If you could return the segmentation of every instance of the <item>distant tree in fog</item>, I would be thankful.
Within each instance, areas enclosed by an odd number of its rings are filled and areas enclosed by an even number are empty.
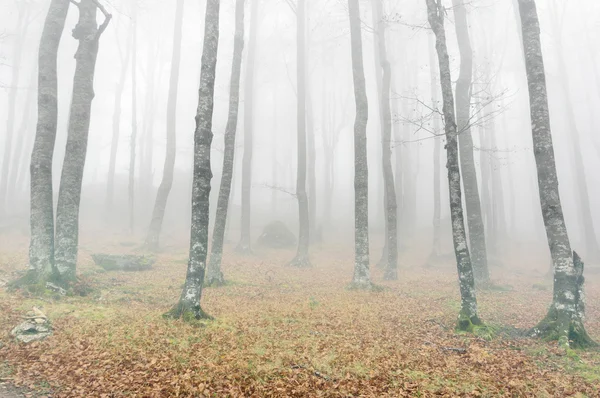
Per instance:
[[[449,58],[444,27],[445,8],[434,0],[425,0],[427,5],[428,21],[436,37],[436,46],[438,57],[443,103],[443,111],[445,127],[450,205],[454,248],[456,257],[461,300],[461,308],[458,319],[458,329],[470,331],[474,326],[482,323],[478,315],[474,276],[467,240],[464,222],[461,188],[461,181],[457,138],[458,134],[454,109],[454,101]]]
[[[240,84],[242,57],[244,42],[244,0],[236,0],[236,17],[233,56],[232,69],[230,81],[229,111],[224,140],[223,168],[212,238],[211,253],[207,271],[205,286],[216,286],[224,284],[225,280],[221,269],[221,265],[226,224],[233,177],[236,134],[237,128],[240,91]]]
[[[453,10],[455,18],[455,27],[460,55],[460,71],[456,86],[456,112],[458,128],[458,141],[460,148],[459,157],[464,191],[471,256],[476,282],[484,285],[489,283],[489,272],[488,267],[485,234],[474,155],[473,141],[471,133],[471,100],[473,60],[473,55],[470,40],[466,9],[463,0],[452,0]]]
[[[135,199],[135,175],[136,153],[137,131],[137,71],[138,31],[137,23],[138,13],[138,7],[137,0],[132,0],[132,10],[131,14],[132,28],[132,66],[131,71],[132,89],[131,106],[132,116],[131,120],[130,153],[128,176],[128,202],[129,224],[129,232],[133,235],[135,227],[135,213],[134,209]]]
[[[200,302],[206,268],[208,247],[209,223],[209,201],[212,175],[211,166],[212,121],[214,105],[214,92],[219,36],[219,16],[220,0],[207,0],[206,9],[198,105],[196,117],[196,126],[194,136],[194,166],[193,171],[191,229],[189,256],[185,284],[179,302],[164,316],[175,318],[181,318],[185,320],[198,319],[209,317],[201,308]]]
[[[368,185],[367,140],[366,132],[368,117],[368,105],[363,60],[360,13],[359,0],[348,0],[351,42],[352,64],[356,113],[354,127],[354,190],[355,196],[354,200],[355,230],[355,257],[354,274],[351,287],[358,289],[369,289],[373,288],[370,275],[369,260],[369,231],[368,202]]]
[[[76,64],[73,82],[73,89],[69,117],[68,134],[59,190],[56,218],[56,233],[55,266],[61,280],[71,282],[75,280],[78,247],[79,227],[79,209],[80,205],[83,175],[87,151],[88,137],[91,114],[91,107],[94,96],[94,89],[93,84],[100,37],[110,22],[111,16],[96,0],[80,0],[76,5],[79,12],[79,20],[72,32],[73,37],[80,42],[75,56]],[[98,28],[96,18],[98,6],[104,15],[104,22]]]
[[[554,267],[554,279],[553,300],[546,316],[532,331],[535,336],[558,340],[564,346],[584,347],[595,344],[588,335],[583,323],[584,310],[583,295],[583,264],[576,253],[572,251],[563,213],[559,190],[550,121],[544,62],[540,38],[540,27],[535,0],[519,0],[519,6],[530,102],[531,125],[533,142],[533,150],[536,163],[540,201],[546,232],[547,239]]]
[[[145,243],[148,248],[152,250],[158,249],[159,245],[159,238],[164,218],[167,203],[172,186],[176,154],[177,109],[180,62],[181,58],[184,0],[177,0],[170,75],[167,108],[166,145],[166,154],[162,180],[157,192],[151,220]]]

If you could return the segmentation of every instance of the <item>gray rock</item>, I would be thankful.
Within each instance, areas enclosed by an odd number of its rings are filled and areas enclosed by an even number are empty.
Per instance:
[[[155,259],[151,257],[134,255],[122,255],[100,254],[92,254],[92,258],[97,265],[109,271],[113,270],[132,271],[150,270],[155,260]]]
[[[47,321],[42,324],[36,322],[37,319],[33,321],[27,320],[23,322],[17,326],[11,331],[11,335],[15,337],[19,341],[25,343],[29,343],[35,341],[40,341],[46,338],[52,334],[52,329]]]

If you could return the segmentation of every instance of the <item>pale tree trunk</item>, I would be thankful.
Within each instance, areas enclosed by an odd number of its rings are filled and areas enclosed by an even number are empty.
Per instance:
[[[132,66],[131,74],[132,84],[131,110],[132,114],[131,123],[130,150],[130,157],[128,179],[128,202],[129,224],[129,230],[130,234],[134,234],[135,224],[135,175],[136,153],[137,131],[137,15],[138,9],[137,0],[133,0],[132,5],[133,8],[132,13]]]
[[[460,149],[460,166],[462,175],[469,233],[469,239],[472,262],[477,282],[484,285],[489,283],[489,272],[487,262],[486,242],[475,163],[473,149],[473,142],[471,134],[470,119],[471,88],[473,63],[472,52],[469,35],[466,9],[462,0],[452,0],[455,19],[456,32],[460,54],[460,73],[456,85],[456,109],[458,129],[459,134],[458,138]]]
[[[183,22],[184,0],[178,0],[177,4],[175,21],[169,88],[167,108],[166,145],[166,154],[161,183],[158,189],[154,206],[152,216],[145,243],[148,248],[152,250],[158,249],[159,245],[159,238],[164,218],[168,198],[172,187],[176,154],[177,109],[179,74],[181,55],[182,30]]]
[[[127,72],[131,55],[131,40],[126,40],[125,58],[122,61],[120,77],[116,87],[115,99],[112,122],[112,131],[111,146],[109,162],[109,168],[107,180],[107,185],[106,208],[110,212],[113,206],[114,186],[117,152],[120,135],[120,129],[123,94],[127,76]]]
[[[210,317],[201,309],[200,302],[205,272],[208,247],[209,223],[209,200],[211,187],[210,183],[212,178],[211,163],[212,122],[214,103],[214,91],[219,35],[219,14],[220,0],[207,0],[199,93],[199,100],[196,118],[196,127],[194,135],[194,158],[190,247],[188,264],[185,284],[179,302],[164,316],[175,318],[181,318],[186,321]]]
[[[99,28],[96,23],[97,3],[93,0],[81,0],[77,5],[79,12],[79,20],[72,33],[73,37],[80,42],[75,55],[76,64],[74,78],[69,120],[67,142],[61,177],[57,206],[55,264],[61,281],[65,283],[73,282],[76,278],[76,268],[78,247],[79,225],[79,212],[83,175],[87,149],[91,112],[91,107],[94,96],[93,82],[100,37],[112,17],[105,13],[105,20]]]
[[[454,249],[456,257],[460,292],[461,296],[461,309],[459,315],[457,329],[471,331],[473,326],[481,324],[478,314],[474,277],[466,236],[462,204],[460,167],[458,157],[457,128],[454,110],[454,102],[449,58],[447,49],[444,23],[445,9],[440,5],[436,4],[436,0],[425,0],[427,5],[429,23],[436,37],[436,46],[438,57],[443,103],[443,110],[445,126],[450,207],[452,225]]]
[[[298,0],[296,12],[297,16],[297,129],[297,171],[296,192],[299,208],[299,235],[297,253],[295,257],[289,264],[296,267],[306,267],[310,266],[309,254],[310,232],[309,207],[308,199],[306,190],[307,160],[306,101],[306,62],[305,58],[306,46],[306,39],[305,0]]]
[[[396,196],[392,163],[391,143],[392,125],[392,119],[390,99],[391,89],[391,66],[387,57],[386,42],[386,27],[383,18],[383,7],[381,1],[372,0],[375,26],[377,32],[376,41],[379,50],[378,55],[381,71],[381,88],[379,101],[380,109],[380,119],[382,135],[381,139],[382,149],[382,165],[384,181],[385,201],[384,199],[385,211],[386,241],[384,253],[386,254],[384,280],[397,280],[398,256],[397,213]]]
[[[30,224],[29,271],[27,277],[32,281],[42,282],[48,279],[54,270],[54,225],[52,175],[52,162],[56,135],[58,111],[57,54],[70,2],[66,0],[52,0],[46,17],[39,47],[38,64],[38,117],[35,140],[31,158],[30,171],[31,175],[30,182]]]
[[[548,243],[554,266],[554,283],[553,300],[547,315],[532,331],[536,336],[558,340],[561,345],[566,346],[583,347],[595,344],[588,335],[583,324],[584,310],[583,295],[583,264],[577,255],[571,248],[561,204],[550,123],[544,64],[540,38],[540,29],[535,0],[519,0],[519,4],[530,102],[530,110],[532,125],[533,149],[536,163],[540,201]]]
[[[241,236],[236,251],[243,254],[247,254],[251,253],[251,234],[250,230],[251,220],[251,196],[252,174],[253,138],[253,122],[254,82],[255,78],[254,74],[257,42],[257,36],[259,24],[258,15],[258,6],[259,0],[249,0],[251,3],[251,13],[249,33],[249,43],[246,62],[244,89],[244,151],[242,163],[241,218]]]
[[[564,54],[562,42],[562,30],[559,26],[555,0],[552,1],[553,17],[553,30],[555,31],[556,39],[555,52],[558,62],[560,77],[559,81],[562,92],[563,106],[566,111],[569,141],[571,145],[571,156],[574,162],[574,170],[576,185],[576,199],[578,203],[579,220],[583,228],[583,232],[585,241],[586,254],[589,261],[596,262],[600,260],[600,249],[594,227],[585,169],[583,161],[582,150],[580,142],[580,135],[577,126],[576,118],[571,99],[569,76],[564,59]]]
[[[224,140],[224,152],[222,174],[212,239],[210,260],[208,266],[205,286],[218,286],[223,285],[225,281],[221,268],[224,238],[234,169],[235,144],[238,118],[242,56],[244,44],[244,0],[236,0],[235,34],[234,41],[233,57],[230,87],[229,111]]]
[[[316,156],[314,124],[314,112],[311,92],[310,75],[306,70],[310,70],[310,61],[311,30],[309,25],[308,29],[305,28],[306,34],[304,56],[305,54],[305,79],[306,81],[304,89],[306,90],[306,131],[307,157],[309,165],[316,165]],[[309,231],[309,236],[311,241],[318,241],[317,230],[317,194],[316,171],[316,167],[307,167],[308,187]],[[310,7],[311,3],[307,2],[305,6],[305,24],[310,20]]]
[[[441,143],[442,137],[438,136],[434,136],[433,163],[433,202],[434,206],[433,211],[433,236],[432,251],[430,255],[429,261],[433,261],[441,256],[441,172],[440,168],[441,148]],[[432,108],[437,110],[439,105],[439,80],[436,76],[437,70],[435,63],[434,44],[435,37],[429,34],[429,54],[431,90],[431,96]],[[441,129],[440,116],[435,111],[432,115],[433,119],[433,129],[435,135],[440,134]]]
[[[7,214],[14,201],[7,202],[9,194],[14,196],[14,191],[9,190],[9,173],[20,164],[12,157],[12,141],[16,134],[21,132],[15,131],[16,108],[18,89],[20,78],[21,66],[23,51],[23,43],[27,33],[28,23],[28,7],[19,3],[19,8],[16,38],[13,50],[13,56],[14,64],[11,65],[11,84],[8,95],[8,106],[7,115],[6,134],[0,179],[0,216]],[[14,154],[19,154],[16,150]]]
[[[355,174],[354,179],[355,201],[355,260],[354,273],[351,288],[360,289],[372,289],[373,285],[371,281],[369,265],[368,180],[367,145],[367,139],[366,130],[368,118],[368,105],[363,60],[360,13],[359,0],[348,0],[350,27],[352,64],[355,102],[356,106],[356,113],[354,127],[354,148]]]

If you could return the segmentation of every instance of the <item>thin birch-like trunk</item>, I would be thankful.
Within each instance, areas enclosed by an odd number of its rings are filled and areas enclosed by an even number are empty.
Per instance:
[[[242,56],[244,44],[244,0],[236,0],[236,12],[234,46],[230,88],[229,110],[224,139],[224,152],[222,174],[215,221],[213,230],[210,260],[208,266],[205,285],[210,286],[224,285],[225,281],[221,268],[224,238],[234,169],[235,149],[235,144],[238,118]]]
[[[214,104],[214,92],[219,36],[219,16],[220,0],[207,0],[199,93],[199,99],[196,118],[196,126],[194,136],[194,161],[192,193],[190,249],[185,284],[179,302],[164,316],[172,318],[181,318],[186,321],[211,317],[202,310],[200,303],[205,273],[208,247],[209,223],[209,201],[212,175],[211,166],[212,121]]]
[[[433,212],[433,234],[432,251],[430,255],[429,262],[441,256],[441,172],[440,168],[441,148],[442,137],[434,136],[433,163],[433,201],[434,205]],[[433,109],[437,109],[439,104],[439,80],[436,76],[437,70],[435,63],[434,45],[435,37],[429,34],[429,54],[431,90],[431,100]],[[440,134],[441,129],[440,116],[436,113],[433,114],[433,128],[434,134]]]
[[[443,103],[443,111],[445,126],[450,207],[452,225],[454,249],[456,257],[460,292],[461,296],[461,309],[459,315],[457,329],[471,331],[474,325],[478,325],[482,323],[478,315],[474,276],[467,241],[462,204],[461,183],[460,169],[458,155],[457,128],[454,110],[454,102],[449,58],[444,27],[445,10],[433,0],[425,0],[428,11],[428,21],[436,37],[436,46],[438,57]]]

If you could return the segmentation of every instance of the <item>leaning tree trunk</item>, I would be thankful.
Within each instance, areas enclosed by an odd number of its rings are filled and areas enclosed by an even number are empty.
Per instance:
[[[230,92],[229,111],[224,140],[224,152],[222,174],[212,239],[211,254],[208,266],[205,285],[210,286],[224,285],[225,281],[221,268],[224,238],[234,169],[235,144],[238,118],[240,82],[242,58],[244,43],[244,0],[236,0],[236,19],[232,68],[230,84]]]
[[[70,0],[52,0],[49,9],[45,22],[40,42],[38,60],[38,119],[34,144],[31,158],[30,171],[31,175],[30,182],[30,222],[31,234],[29,252],[29,271],[27,277],[33,281],[43,282],[51,276],[54,268],[54,226],[53,203],[52,174],[52,162],[56,136],[58,111],[57,55],[61,37],[63,32]]]
[[[307,155],[306,116],[306,78],[305,43],[305,0],[298,0],[296,13],[297,15],[297,147],[298,145],[297,168],[296,195],[299,207],[299,235],[297,253],[295,257],[289,264],[298,267],[306,267],[310,266],[308,251],[309,250],[310,234],[308,200],[306,189],[306,181],[307,167],[306,163]]]
[[[440,5],[436,4],[436,0],[425,0],[427,5],[429,23],[436,37],[436,46],[438,57],[443,103],[443,111],[445,126],[450,207],[453,235],[454,250],[456,256],[461,298],[461,310],[459,314],[457,329],[462,330],[472,330],[473,326],[481,324],[478,314],[473,270],[468,247],[463,215],[459,161],[458,157],[457,128],[454,111],[454,102],[449,58],[447,49],[444,23],[445,9]]]
[[[470,125],[470,108],[473,58],[469,34],[466,9],[462,0],[452,0],[454,12],[456,32],[460,54],[460,73],[456,85],[456,110],[459,135],[458,139],[460,148],[460,166],[463,179],[463,185],[467,215],[468,233],[472,262],[475,274],[475,278],[478,283],[485,284],[489,283],[489,272],[488,267],[485,235],[475,163],[473,151],[473,143]]]
[[[190,250],[185,284],[179,302],[164,316],[186,320],[198,319],[210,317],[201,309],[200,302],[206,266],[208,243],[210,182],[212,177],[211,164],[212,122],[214,103],[214,92],[219,34],[219,14],[220,0],[207,0],[199,93],[199,100],[196,118],[196,127],[194,135],[194,161],[192,194]]]
[[[106,28],[112,17],[103,10],[105,19],[102,25],[98,28],[96,21],[97,2],[93,0],[81,0],[77,5],[79,12],[79,20],[72,33],[73,37],[80,42],[75,55],[76,63],[69,120],[67,141],[57,204],[55,264],[59,279],[64,283],[69,283],[75,281],[78,246],[79,209],[84,168],[87,150],[92,101],[94,97],[93,83],[100,36]]]
[[[348,0],[350,27],[352,64],[356,113],[354,127],[354,150],[355,174],[354,178],[355,200],[355,258],[354,275],[350,288],[363,289],[369,289],[374,288],[370,278],[369,261],[368,200],[368,174],[367,151],[367,139],[366,130],[368,118],[368,105],[363,60],[359,0]]]
[[[385,30],[385,23],[383,19],[383,9],[382,4],[379,0],[374,0],[373,5],[374,19],[377,23],[377,42],[379,50],[378,55],[382,72],[381,90],[379,99],[380,109],[380,119],[382,127],[382,165],[384,181],[385,198],[384,203],[385,204],[386,248],[384,251],[387,256],[385,260],[385,268],[384,279],[389,280],[397,280],[398,254],[397,215],[397,207],[392,164],[391,144],[392,120],[390,99],[391,85],[391,67],[387,56]]]
[[[583,324],[584,306],[582,294],[583,282],[583,264],[576,254],[572,252],[561,205],[551,131],[544,65],[540,37],[540,29],[535,0],[519,0],[519,4],[529,93],[533,143],[537,172],[540,200],[548,243],[554,266],[554,285],[553,300],[546,317],[531,331],[534,335],[559,341],[562,345],[569,346],[570,342],[577,347],[583,347],[595,344],[588,335]]]
[[[20,5],[17,30],[17,35],[13,51],[13,57],[14,63],[11,69],[11,84],[8,97],[8,109],[6,131],[6,137],[4,145],[4,151],[0,176],[0,216],[7,213],[9,208],[12,203],[7,202],[8,196],[16,194],[10,190],[9,179],[9,169],[11,173],[14,168],[18,167],[19,163],[12,157],[12,142],[15,132],[16,106],[20,80],[21,64],[23,52],[23,42],[27,32],[27,24],[26,17],[28,14],[28,10],[27,6]],[[15,150],[15,154],[19,153]]]
[[[154,250],[158,249],[159,245],[159,239],[168,199],[173,182],[174,169],[176,156],[177,100],[178,94],[179,74],[181,55],[182,29],[183,21],[184,0],[178,0],[176,8],[175,27],[173,39],[173,44],[167,110],[167,135],[166,154],[163,172],[163,177],[157,193],[151,220],[145,244],[149,249]]]
[[[249,39],[249,45],[246,63],[244,91],[244,151],[242,163],[241,235],[236,251],[243,254],[247,254],[251,253],[251,234],[250,230],[251,220],[251,195],[252,173],[253,139],[253,122],[254,82],[254,73],[257,41],[258,25],[258,6],[259,0],[249,0],[251,3],[251,15]]]
[[[132,25],[132,68],[131,72],[132,86],[132,93],[131,102],[132,110],[130,148],[130,158],[128,176],[128,202],[129,224],[129,230],[130,234],[134,234],[135,224],[135,175],[136,153],[137,131],[137,7],[137,0],[133,0]]]

